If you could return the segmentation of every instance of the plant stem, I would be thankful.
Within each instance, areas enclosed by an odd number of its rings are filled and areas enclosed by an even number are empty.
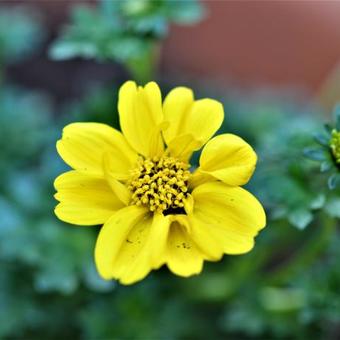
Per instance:
[[[327,246],[335,230],[337,224],[337,220],[329,216],[324,213],[320,213],[320,222],[319,231],[315,232],[313,236],[289,261],[289,262],[269,274],[268,281],[274,284],[281,284],[289,282],[294,275],[298,272],[304,270],[307,266],[311,265]]]
[[[159,44],[155,43],[153,47],[147,52],[144,55],[137,59],[133,59],[126,62],[126,66],[130,72],[132,77],[136,82],[140,84],[144,84],[154,79],[155,79],[156,74],[159,61],[160,53],[160,48]]]

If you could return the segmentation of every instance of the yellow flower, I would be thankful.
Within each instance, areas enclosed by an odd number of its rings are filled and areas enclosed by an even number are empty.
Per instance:
[[[240,186],[248,182],[255,168],[257,158],[253,149],[241,138],[231,134],[223,134],[210,139],[220,127],[225,114],[220,102],[210,99],[195,100],[191,90],[184,87],[175,88],[166,97],[163,103],[158,85],[152,81],[144,87],[137,87],[134,82],[128,81],[120,88],[118,108],[122,133],[106,125],[97,123],[73,123],[64,128],[62,139],[57,142],[57,149],[61,157],[73,170],[60,175],[55,182],[57,205],[55,212],[60,220],[79,225],[93,225],[104,224],[99,233],[95,249],[95,262],[100,275],[105,279],[116,279],[127,285],[143,279],[152,269],[157,269],[165,263],[174,274],[187,277],[201,272],[204,260],[217,261],[225,254],[243,254],[253,249],[255,235],[265,226],[265,213],[257,199]],[[189,161],[192,153],[203,146],[198,169],[191,171]]]

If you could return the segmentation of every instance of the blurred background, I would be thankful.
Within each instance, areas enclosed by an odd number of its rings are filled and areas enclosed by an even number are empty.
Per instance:
[[[340,3],[332,1],[202,1],[186,0],[16,1],[0,1],[0,339],[262,339],[340,339],[340,238],[339,234],[340,200],[339,188],[329,191],[326,176],[319,173],[318,164],[303,157],[303,149],[313,144],[313,134],[321,129],[324,121],[331,120],[331,109],[340,98],[340,27],[338,23]],[[253,145],[259,156],[259,163],[254,177],[247,187],[264,203],[268,216],[267,228],[259,235],[254,251],[242,256],[226,256],[220,263],[206,263],[202,274],[188,279],[176,278],[165,268],[151,274],[142,282],[126,287],[99,279],[93,261],[93,253],[98,227],[76,227],[59,222],[54,215],[53,179],[67,169],[55,151],[55,141],[60,138],[63,126],[73,121],[98,121],[119,128],[116,106],[118,88],[128,78],[142,83],[157,79],[164,94],[174,86],[185,85],[193,88],[198,97],[208,96],[223,101],[226,117],[219,133],[234,132]],[[191,164],[197,164],[198,155],[194,155]]]

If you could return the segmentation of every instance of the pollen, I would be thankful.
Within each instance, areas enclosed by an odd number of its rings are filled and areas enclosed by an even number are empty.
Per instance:
[[[329,144],[332,151],[332,153],[335,159],[336,163],[340,163],[340,131],[338,131],[334,129],[332,132],[332,136]]]
[[[141,205],[148,206],[151,211],[163,212],[167,210],[176,210],[184,208],[184,201],[188,194],[188,181],[190,176],[189,165],[173,157],[156,157],[152,158],[140,158],[135,169],[131,173],[131,178],[127,186],[132,191],[131,205]]]

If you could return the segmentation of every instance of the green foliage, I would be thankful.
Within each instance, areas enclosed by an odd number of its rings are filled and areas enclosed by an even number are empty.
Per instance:
[[[259,156],[258,168],[248,187],[263,201],[268,217],[267,227],[257,238],[255,248],[248,254],[241,256],[226,256],[219,263],[207,263],[201,275],[187,279],[175,277],[164,267],[136,285],[125,287],[99,278],[93,263],[93,251],[98,227],[75,227],[61,223],[54,215],[53,179],[66,170],[55,151],[55,141],[59,138],[63,125],[73,121],[95,121],[108,123],[119,128],[116,106],[118,83],[108,89],[91,90],[80,102],[67,104],[63,115],[53,115],[48,95],[2,84],[0,94],[0,261],[0,339],[228,339],[327,339],[338,338],[340,322],[340,268],[338,264],[340,253],[339,221],[340,201],[339,190],[327,190],[326,180],[317,168],[320,162],[322,171],[334,169],[334,163],[330,163],[318,156],[319,163],[307,159],[303,156],[303,148],[312,147],[312,136],[321,124],[317,111],[308,105],[298,105],[290,98],[283,98],[270,93],[265,96],[256,95],[252,98],[244,95],[223,99],[228,116],[220,132],[235,132],[253,145]],[[109,6],[128,6],[123,10],[142,20],[158,2],[143,1],[110,2],[102,4],[111,18]],[[314,138],[322,145],[328,146],[327,132]],[[171,20],[186,17],[185,11],[179,15],[177,9]],[[189,2],[181,2],[182,6],[191,6]],[[171,7],[171,1],[162,1]],[[202,96],[210,95],[203,90]],[[328,126],[330,133],[334,127]]]
[[[260,236],[254,250],[249,254],[239,257],[227,257],[220,263],[206,264],[203,274],[188,280],[172,276],[166,269],[154,273],[144,281],[131,287],[123,287],[100,279],[94,267],[92,253],[98,228],[78,228],[60,223],[53,215],[53,177],[65,170],[57,158],[53,145],[66,121],[83,120],[113,122],[117,120],[116,104],[106,91],[94,92],[80,103],[67,106],[66,115],[56,122],[52,117],[45,97],[22,90],[4,89],[3,94],[9,102],[6,116],[15,115],[13,107],[23,101],[31,105],[22,107],[21,116],[14,118],[18,121],[17,132],[6,136],[7,144],[14,143],[22,131],[42,130],[44,138],[34,132],[25,138],[31,138],[32,150],[25,154],[20,147],[11,149],[12,157],[21,162],[7,162],[6,177],[2,177],[0,212],[3,218],[0,230],[0,256],[2,267],[0,286],[0,336],[19,338],[124,338],[218,338],[233,337],[268,338],[325,336],[338,325],[340,304],[337,294],[340,274],[335,263],[339,255],[340,242],[331,226],[340,209],[337,196],[312,191],[322,183],[322,179],[316,181],[314,163],[305,160],[302,154],[303,147],[309,143],[311,133],[320,122],[312,116],[296,115],[303,109],[292,106],[289,111],[282,102],[265,98],[255,104],[244,99],[240,102],[228,99],[225,103],[230,113],[228,123],[222,127],[222,132],[236,131],[254,144],[259,156],[259,166],[251,185],[253,192],[263,200],[269,216],[268,227]],[[65,309],[72,316],[65,319]],[[297,226],[300,230],[290,227],[287,222]],[[38,100],[28,102],[28,98],[42,98]],[[283,265],[276,259],[285,258]],[[308,224],[312,227],[301,231]]]
[[[0,63],[11,63],[19,61],[30,54],[34,52],[36,48],[44,36],[41,24],[39,18],[36,13],[31,12],[23,8],[1,8],[0,15]]]
[[[50,106],[48,98],[42,94],[34,93],[28,93],[16,88],[2,88],[0,94],[0,133],[1,137],[0,142],[0,157],[2,161],[0,165],[0,175],[7,171],[10,163],[11,169],[14,167],[18,168],[24,164],[30,163],[32,159],[40,152],[40,146],[44,144],[49,139],[53,138],[53,136],[48,136],[45,131],[46,127],[50,125]],[[13,158],[14,154],[18,157]]]
[[[304,161],[303,151],[310,143],[312,133],[316,130],[320,123],[315,112],[311,115],[313,109],[309,107],[299,107],[292,102],[287,103],[278,98],[266,97],[249,100],[226,109],[230,112],[235,112],[236,120],[229,119],[222,128],[224,132],[230,130],[229,126],[248,141],[254,145],[259,157],[256,175],[249,185],[258,191],[258,195],[266,207],[270,208],[271,218],[275,220],[283,219],[299,229],[304,229],[311,223],[318,210],[322,208],[326,197],[327,190],[322,190],[324,186],[323,177],[313,177],[313,180],[308,180],[316,171],[316,167],[312,162]],[[323,160],[323,151],[312,150],[311,154],[315,158]]]
[[[1,129],[1,172],[0,213],[2,217],[0,231],[0,258],[2,266],[0,289],[5,298],[0,301],[0,337],[11,335],[19,336],[44,328],[61,315],[67,303],[66,296],[77,296],[77,291],[83,289],[101,294],[113,289],[114,283],[101,280],[94,267],[91,249],[94,247],[95,235],[94,230],[70,228],[57,220],[53,213],[55,202],[53,198],[53,179],[61,172],[65,170],[61,162],[57,161],[54,145],[61,128],[52,118],[45,96],[13,88],[2,88],[0,124]],[[61,295],[65,295],[50,312],[50,317],[41,311],[41,305],[47,305]],[[54,326],[53,334],[59,334],[58,328]],[[64,325],[60,318],[57,323]]]
[[[96,9],[83,5],[75,6],[72,12],[71,23],[65,27],[62,36],[55,41],[50,50],[50,57],[56,60],[62,60],[79,57],[101,61],[117,61],[123,64],[132,72],[133,78],[142,81],[150,80],[157,62],[159,41],[167,35],[169,23],[192,24],[200,20],[203,14],[202,6],[196,0],[120,0],[116,1],[102,0]]]
[[[336,105],[333,111],[334,121],[334,125],[328,124],[324,124],[324,131],[321,133],[314,134],[314,138],[315,142],[320,146],[316,147],[309,147],[304,149],[304,153],[306,157],[312,160],[320,162],[320,172],[331,172],[328,178],[327,184],[329,189],[333,190],[340,187],[340,162],[338,158],[340,147],[340,133],[338,132],[340,128],[340,106]]]

